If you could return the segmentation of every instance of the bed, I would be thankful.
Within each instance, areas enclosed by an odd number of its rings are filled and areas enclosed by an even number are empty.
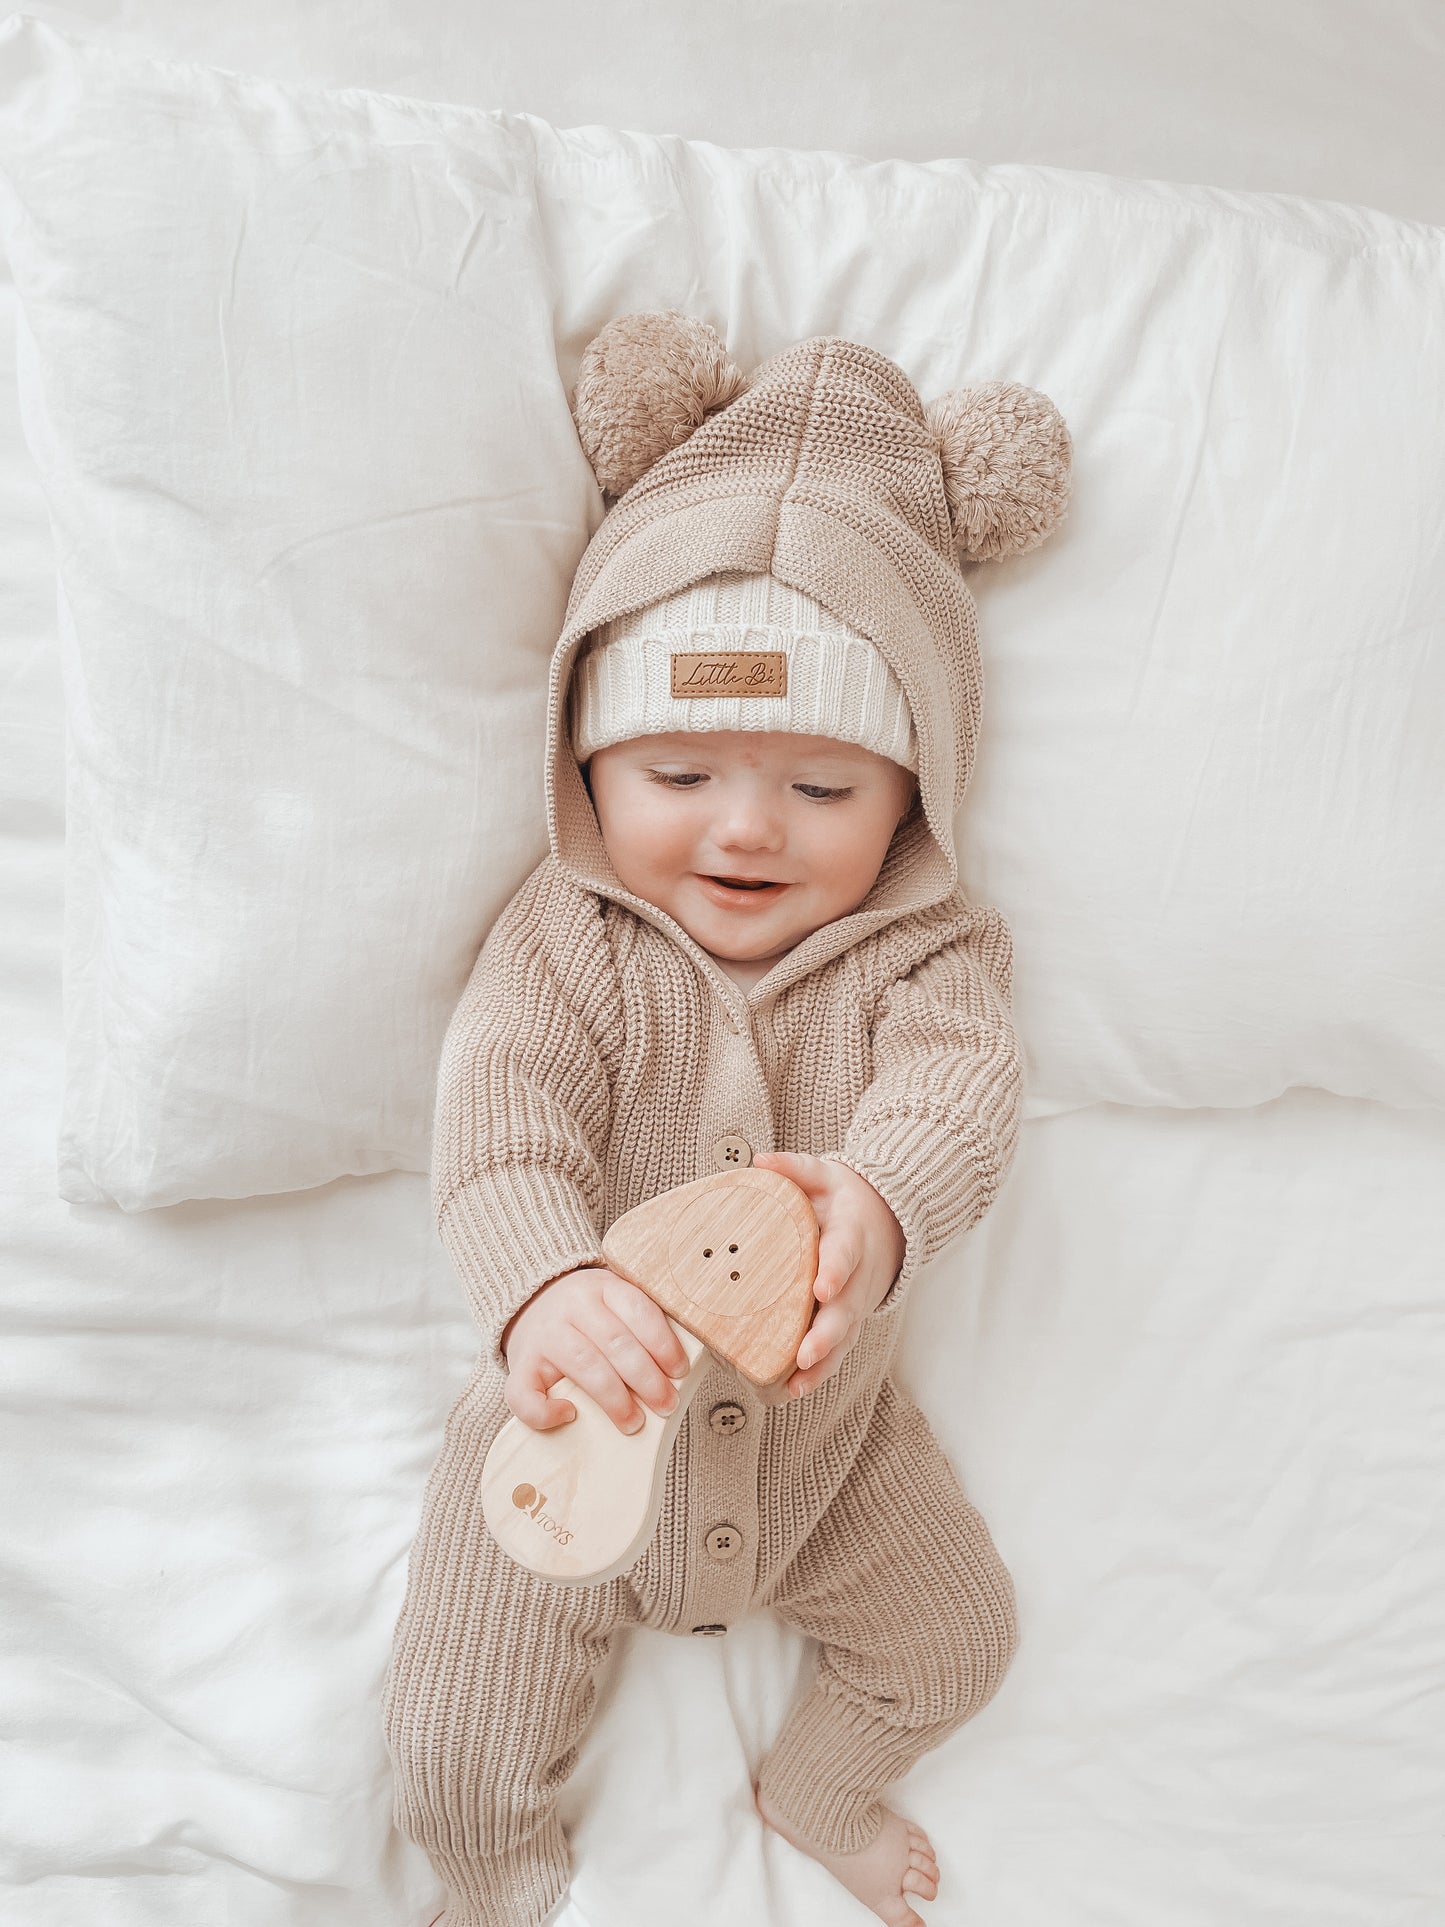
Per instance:
[[[1284,653],[1215,713],[1207,676],[1175,717],[1168,638],[1219,618],[1239,584],[1205,587],[1163,529],[1150,653],[1118,662],[1107,716],[1201,728],[1194,762],[1096,737],[1098,814],[1032,816],[1015,798],[1030,755],[1072,753],[1060,710],[1047,737],[1031,704],[1070,555],[1100,607],[1127,572],[1083,495],[1074,550],[985,594],[997,636],[971,877],[1014,923],[1037,1060],[1017,1167],[993,1212],[919,1281],[899,1362],[1016,1578],[1022,1644],[1001,1693],[899,1789],[939,1852],[939,1925],[1435,1927],[1445,1907],[1441,1470],[1445,1460],[1445,1026],[1431,767],[1441,688],[1440,501],[1408,356],[1372,368],[1357,321],[1348,364],[1390,415],[1390,474],[1419,459],[1406,567],[1381,545],[1399,504],[1371,470],[1348,527],[1269,529],[1308,581],[1309,551],[1358,543],[1371,611],[1357,648],[1319,642],[1317,700],[1290,730]],[[147,852],[100,809],[185,776],[154,756],[140,772],[91,755],[107,713],[138,729],[168,718],[144,635],[119,654],[74,575],[56,606],[62,402],[20,419],[41,355],[7,279],[1,403],[0,997],[4,999],[3,1689],[2,1914],[25,1927],[427,1927],[440,1902],[426,1858],[393,1831],[378,1699],[424,1481],[476,1339],[427,1210],[424,1065],[481,930],[535,854],[535,818],[490,852],[450,851],[452,923],[425,1024],[387,1055],[327,1038],[271,1111],[209,1141],[179,1091],[202,1025],[118,1026],[117,989],[163,983],[143,945],[201,925],[197,906],[115,891]],[[730,13],[728,48],[681,15],[565,13],[566,32],[449,8],[252,8],[244,18],[98,4],[32,12],[111,59],[241,70],[316,112],[408,116],[407,97],[503,111],[528,154],[557,397],[597,316],[652,300],[640,263],[662,258],[705,309],[707,236],[658,241],[655,194],[698,209],[769,176],[765,147],[977,162],[962,184],[1024,210],[1040,186],[1008,166],[1072,172],[1081,218],[1166,226],[1182,204],[1170,180],[1209,182],[1191,209],[1321,270],[1308,314],[1439,312],[1445,165],[1434,117],[1441,27],[1426,7],[1287,9],[1254,26],[1246,88],[1232,9],[1193,9],[1187,28],[1131,5],[987,17],[917,5],[897,15],[805,7],[766,22],[778,53],[739,91],[764,13]],[[630,1636],[562,1799],[577,1868],[565,1927],[699,1920],[836,1927],[873,1918],[755,1821],[749,1782],[811,1661],[804,1641],[760,1617],[716,1642]],[[527,522],[540,609],[482,751],[419,742],[463,784],[533,718],[565,562],[594,517],[555,407],[536,433],[564,505]],[[1241,963],[1220,929],[1240,908],[1224,858],[1268,839],[1220,798],[1259,796],[1269,755],[1298,776],[1280,867],[1251,875],[1257,942]],[[631,166],[642,253],[596,254],[584,170]],[[360,1110],[380,1088],[384,1115],[352,1138],[320,1132],[314,1093]],[[1112,430],[1081,377],[1074,422],[1083,479]],[[1241,441],[1237,467],[1191,477],[1230,530],[1228,481],[1266,489]],[[1170,372],[1220,432],[1219,390],[1176,343]],[[254,1034],[195,1086],[216,1118],[236,1064],[256,1060]],[[943,384],[938,330],[921,307],[901,340]],[[1091,352],[1149,359],[1100,304]],[[857,327],[875,317],[861,250],[845,258]],[[1207,1005],[1223,979],[1233,1001],[1190,1033],[1171,997]],[[152,1109],[105,1109],[159,1063]],[[1090,855],[1112,842],[1149,852],[1146,874]],[[1302,465],[1303,409],[1281,419],[1279,450]],[[818,60],[804,121],[794,113],[797,63]],[[1262,326],[1224,303],[1217,343]],[[1440,339],[1422,320],[1415,338],[1438,387]],[[1179,805],[1151,842],[1151,797]],[[757,353],[767,320],[738,296]],[[615,129],[650,129],[618,160]],[[1045,828],[1053,868],[1029,868]]]

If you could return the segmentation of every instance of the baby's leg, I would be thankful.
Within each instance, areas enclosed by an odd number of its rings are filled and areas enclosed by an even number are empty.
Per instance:
[[[397,1826],[425,1849],[449,1890],[445,1927],[539,1927],[568,1886],[571,1860],[556,1808],[556,1793],[573,1768],[595,1696],[594,1673],[609,1654],[611,1629],[631,1617],[634,1603],[624,1578],[592,1587],[556,1586],[522,1569],[498,1548],[485,1525],[480,1498],[481,1468],[491,1441],[508,1416],[499,1378],[483,1365],[449,1415],[442,1451],[427,1486],[384,1696],[384,1717],[395,1777]]]
[[[885,1380],[860,1453],[837,1497],[764,1603],[822,1643],[815,1680],[789,1717],[759,1772],[758,1809],[779,1831],[819,1859],[886,1920],[902,1924],[918,1921],[906,1896],[931,1897],[937,1881],[930,1843],[880,1799],[881,1792],[981,1708],[999,1687],[1017,1642],[1013,1584],[978,1511],[967,1502],[925,1418],[890,1380]],[[877,1888],[879,1857],[889,1860],[882,1900],[859,1890],[849,1872]]]

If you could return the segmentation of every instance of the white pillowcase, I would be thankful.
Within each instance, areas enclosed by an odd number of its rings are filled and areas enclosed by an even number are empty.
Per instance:
[[[958,825],[966,885],[1006,913],[1016,940],[1016,1021],[1028,1054],[1031,1115],[1096,1103],[1249,1106],[1301,1084],[1413,1107],[1445,1104],[1445,531],[1445,397],[1436,349],[1445,336],[1445,231],[1339,205],[1016,166],[886,163],[776,149],[745,151],[593,128],[560,133],[531,118],[550,257],[567,298],[557,313],[563,366],[572,369],[599,317],[623,307],[684,306],[716,323],[744,368],[783,342],[825,331],[865,340],[899,361],[925,399],[971,379],[1017,378],[1050,394],[1071,426],[1075,451],[1073,501],[1063,528],[1031,555],[966,568],[979,609],[986,687],[980,758]]]
[[[445,1026],[487,925],[547,846],[539,777],[547,669],[575,564],[602,509],[555,363],[546,267],[512,133],[489,116],[400,106],[366,95],[306,94],[12,25],[0,50],[12,260],[29,330],[21,338],[23,414],[56,529],[69,733],[62,1196],[135,1210],[188,1198],[282,1191],[428,1161],[435,1070]]]
[[[1445,402],[1420,345],[1445,336],[1445,235],[1358,209],[1021,167],[867,162],[836,154],[749,150],[240,78],[13,21],[0,41],[0,156],[10,176],[6,230],[27,323],[21,399],[56,530],[70,724],[63,1196],[129,1208],[313,1186],[344,1174],[427,1167],[435,1064],[447,1017],[495,911],[546,847],[541,774],[545,675],[575,565],[602,510],[566,405],[585,342],[617,313],[675,305],[714,323],[744,368],[806,334],[843,333],[895,357],[925,398],[972,380],[1006,376],[1047,391],[1075,434],[1075,498],[1064,529],[1030,557],[971,567],[988,679],[981,761],[959,824],[966,883],[1007,915],[1016,935],[1016,1008],[1035,1113],[1092,1102],[1249,1105],[1301,1083],[1413,1106],[1445,1101],[1440,959],[1445,950],[1445,776],[1433,742],[1445,697]]]

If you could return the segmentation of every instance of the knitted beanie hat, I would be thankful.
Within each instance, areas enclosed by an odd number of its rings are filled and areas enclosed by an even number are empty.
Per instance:
[[[729,570],[601,626],[578,659],[571,686],[571,744],[579,764],[598,749],[637,736],[691,730],[793,731],[854,742],[916,772],[917,742],[906,697],[892,669],[867,637],[848,627],[813,597],[768,575]]]
[[[579,879],[621,894],[571,740],[575,724],[584,747],[598,715],[587,686],[613,648],[649,664],[681,597],[706,646],[667,649],[667,703],[679,703],[688,729],[728,713],[747,728],[784,712],[809,733],[883,734],[916,766],[920,811],[900,826],[871,898],[848,922],[859,931],[902,907],[938,901],[959,882],[953,820],[974,764],[983,692],[975,607],[959,561],[1021,554],[1042,542],[1063,518],[1069,494],[1071,443],[1066,425],[1048,397],[1015,383],[994,380],[947,392],[925,405],[903,369],[873,347],[822,335],[781,349],[747,375],[707,323],[673,311],[628,314],[606,325],[584,349],[572,406],[580,442],[609,506],[578,565],[550,668],[545,779],[550,847]],[[840,659],[856,637],[865,640],[901,691],[914,739],[911,750],[886,678],[866,672],[850,693],[821,695],[803,678],[803,657]],[[778,603],[769,587],[763,629],[787,637],[781,647],[731,646],[756,613],[736,580],[763,577],[804,599]],[[635,729],[655,716],[651,675],[615,698]],[[719,655],[726,696],[697,698],[695,670]],[[814,626],[814,608],[838,627]]]

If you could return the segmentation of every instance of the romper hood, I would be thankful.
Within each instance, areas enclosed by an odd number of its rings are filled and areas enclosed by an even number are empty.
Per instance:
[[[983,695],[974,603],[959,567],[959,549],[974,559],[1023,552],[1046,539],[1067,505],[1071,451],[1067,429],[1049,399],[1017,384],[994,382],[944,395],[925,407],[903,370],[877,350],[845,339],[819,336],[782,350],[745,377],[711,328],[682,314],[630,314],[604,328],[584,353],[573,407],[580,438],[604,493],[617,498],[581,557],[550,669],[545,780],[552,856],[585,888],[612,898],[672,934],[713,975],[717,967],[672,917],[626,890],[616,876],[570,742],[567,697],[575,659],[591,631],[723,571],[766,573],[804,593],[875,645],[902,686],[916,727],[920,804],[899,826],[870,892],[852,913],[820,928],[773,966],[763,984],[778,990],[882,925],[945,900],[959,884],[952,824],[974,764]]]

